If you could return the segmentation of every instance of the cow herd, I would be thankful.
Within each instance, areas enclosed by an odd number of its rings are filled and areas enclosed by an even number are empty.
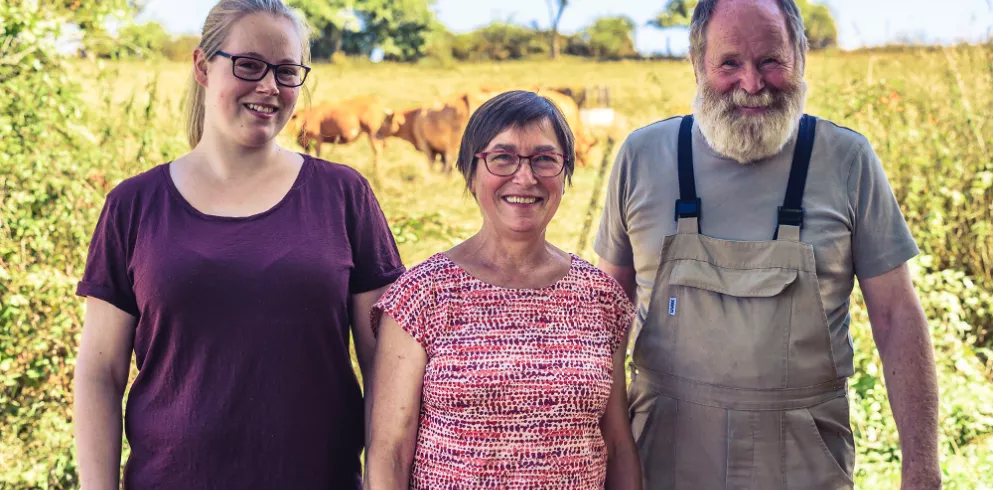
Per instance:
[[[450,95],[428,104],[398,109],[391,108],[376,94],[362,95],[330,102],[320,102],[298,110],[292,115],[288,130],[295,133],[297,143],[306,151],[320,157],[322,143],[347,144],[354,142],[365,134],[372,148],[374,169],[378,173],[380,159],[388,137],[404,139],[425,156],[430,170],[440,158],[442,173],[449,173],[454,167],[463,131],[473,111],[489,99],[510,88],[481,88]],[[538,86],[523,88],[544,96],[559,107],[576,137],[576,166],[587,166],[589,150],[598,142],[596,138],[585,133],[580,115],[580,105],[586,98],[585,91],[568,88],[549,88]]]

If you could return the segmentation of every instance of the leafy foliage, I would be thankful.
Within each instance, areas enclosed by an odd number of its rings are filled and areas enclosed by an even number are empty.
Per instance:
[[[593,25],[584,30],[582,38],[588,46],[592,56],[601,59],[617,59],[636,55],[633,35],[636,24],[629,18],[624,16],[616,17],[603,17],[596,20]]]
[[[152,21],[141,23],[127,23],[119,29],[116,36],[105,35],[91,38],[86,44],[86,51],[93,57],[116,59],[139,58],[153,58],[159,56],[164,52],[171,41],[171,36],[160,23]]]
[[[84,266],[88,242],[106,193],[121,180],[186,152],[178,94],[189,72],[187,63],[113,62],[67,63],[53,55],[51,36],[68,20],[90,25],[127,6],[123,1],[87,0],[71,2],[0,2],[0,235],[0,455],[0,489],[78,488],[72,433],[72,379],[83,308],[73,293]],[[817,54],[807,63],[812,90],[808,111],[864,133],[877,149],[924,256],[914,261],[914,278],[930,322],[942,394],[940,410],[942,466],[949,489],[977,488],[993,471],[993,389],[990,348],[993,344],[993,279],[991,275],[993,204],[990,150],[993,146],[993,92],[993,45],[887,54]],[[684,63],[620,63],[606,71],[590,63],[566,61],[555,63],[522,61],[504,64],[478,64],[436,70],[390,63],[345,70],[316,64],[314,80],[333,80],[340,91],[317,93],[324,100],[366,92],[381,93],[400,108],[475,85],[536,81],[558,85],[600,82],[612,85],[614,109],[632,120],[632,129],[686,110],[694,86],[691,69]],[[472,199],[461,194],[459,182],[424,171],[424,159],[403,142],[387,145],[384,189],[376,191],[408,266],[469,236],[481,221]],[[899,488],[900,453],[883,377],[861,296],[854,295],[852,327],[857,374],[849,382],[858,455],[858,488]],[[596,182],[593,169],[579,169],[548,231],[549,241],[573,250]],[[513,55],[548,54],[547,38],[500,26],[488,42],[494,54],[501,35],[528,48],[514,50]],[[369,147],[360,144],[332,149],[332,159],[371,171]],[[591,261],[593,252],[586,248],[575,251]]]
[[[121,173],[104,158],[116,156],[101,148],[102,136],[90,132],[90,115],[54,46],[63,25],[95,26],[134,7],[122,0],[29,1],[0,2],[0,199],[0,359],[0,486],[7,488],[72,488],[78,485],[72,448],[71,411],[71,379],[81,313],[78,304],[69,301],[98,208],[100,197],[106,192],[107,176]]]
[[[303,13],[316,31],[313,50],[314,59],[329,57],[337,52],[368,55],[374,48],[381,48],[387,59],[402,61],[415,60],[424,56],[429,35],[439,27],[431,8],[435,0],[288,0],[287,4]]]
[[[657,14],[655,18],[649,21],[648,25],[659,28],[664,28],[682,26],[689,26],[691,22],[694,8],[695,8],[699,0],[669,0],[663,10]]]
[[[545,56],[550,52],[544,36],[538,31],[519,25],[502,22],[494,22],[488,25],[469,33],[456,35],[453,45],[453,54],[456,59],[467,61],[483,61],[488,60],[497,61],[522,59],[538,55]]]

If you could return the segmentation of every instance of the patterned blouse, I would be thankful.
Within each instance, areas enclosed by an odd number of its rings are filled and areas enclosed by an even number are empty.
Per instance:
[[[433,489],[534,488],[579,490],[604,488],[607,453],[599,426],[612,386],[612,358],[634,316],[634,307],[614,279],[574,254],[567,275],[552,285],[533,289],[512,289],[491,285],[473,277],[440,252],[404,273],[377,303],[372,312],[374,330],[383,312],[389,315],[424,348],[428,358],[423,381],[419,426],[410,484],[411,489]]]

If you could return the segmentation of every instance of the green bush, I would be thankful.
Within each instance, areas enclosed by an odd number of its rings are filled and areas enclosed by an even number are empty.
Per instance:
[[[116,119],[117,114],[104,113],[87,106],[60,59],[51,55],[50,40],[58,34],[59,19],[85,26],[104,18],[110,11],[125,8],[124,2],[75,1],[71,10],[62,2],[5,2],[0,5],[0,59],[17,63],[0,63],[0,237],[0,427],[0,488],[74,488],[78,486],[72,440],[72,375],[81,317],[80,302],[74,298],[74,290],[84,262],[87,246],[104,196],[114,183],[135,170],[145,157],[162,158],[150,118],[154,116],[154,98],[149,104],[145,121]],[[109,71],[102,78],[108,93],[113,93]],[[118,144],[119,137],[135,143]]]
[[[46,43],[58,25],[44,20],[69,18],[64,2],[0,2],[0,60],[18,60],[0,65],[0,397],[0,489],[78,488],[72,437],[72,380],[83,305],[73,292],[82,271],[91,234],[106,193],[122,180],[187,150],[179,119],[165,86],[140,85],[121,101],[120,81],[139,72],[135,66],[112,63],[94,70],[95,78],[79,76],[98,97],[88,101]],[[917,55],[905,79],[874,79],[862,56],[835,55],[817,60],[828,73],[810,97],[819,115],[848,124],[868,137],[880,154],[911,227],[925,254],[913,262],[915,282],[928,315],[935,347],[942,398],[940,410],[942,464],[948,488],[978,488],[993,474],[993,384],[983,359],[990,359],[993,301],[990,224],[993,220],[989,151],[993,148],[993,94],[972,87],[993,87],[993,47],[972,47]],[[862,299],[856,293],[853,310],[856,374],[851,380],[852,418],[858,451],[859,488],[896,488],[901,453]],[[384,209],[401,248],[427,244],[437,250],[471,233],[460,225],[471,212],[453,205],[444,212],[395,206]],[[95,0],[78,2],[71,18],[84,25],[122,4]],[[383,196],[383,203],[398,202],[413,191],[404,181],[390,181],[397,194]],[[472,67],[481,83],[507,67]],[[644,93],[618,100],[622,107],[644,106]],[[362,67],[372,81],[396,67]],[[662,65],[666,79],[677,79],[683,67]],[[528,64],[517,73],[533,74],[540,67]],[[535,37],[535,49],[548,43]],[[592,64],[572,68],[584,73]],[[571,68],[562,63],[553,70]]]
[[[905,216],[927,259],[922,265],[927,273],[949,269],[962,270],[978,287],[975,291],[993,292],[993,157],[993,127],[988,123],[993,104],[990,90],[968,90],[965,77],[979,77],[977,87],[993,87],[993,48],[986,46],[976,48],[944,49],[916,57],[922,63],[904,79],[872,79],[873,63],[884,64],[870,57],[866,80],[854,78],[847,84],[830,84],[822,88],[818,100],[826,112],[838,114],[837,120],[849,121],[855,129],[867,135],[883,162]],[[970,310],[968,336],[980,347],[993,347],[993,310],[987,304]],[[966,297],[969,304],[983,301],[975,295]],[[919,93],[923,85],[927,93]],[[970,73],[961,72],[968,66]]]
[[[469,33],[455,35],[453,46],[453,56],[460,61],[496,61],[525,59],[534,55],[548,55],[550,51],[547,35],[537,30],[514,24],[502,22],[494,22],[486,26]]]
[[[163,43],[161,50],[161,54],[166,58],[173,61],[192,61],[192,53],[199,43],[200,39],[200,35],[181,35],[177,36],[173,36]]]

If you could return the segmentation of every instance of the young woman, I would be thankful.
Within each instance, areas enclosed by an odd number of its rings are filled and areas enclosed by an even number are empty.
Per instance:
[[[291,115],[308,72],[309,40],[303,24],[278,0],[224,0],[211,9],[193,57],[193,75],[188,97],[190,153],[125,180],[109,193],[90,245],[87,267],[76,292],[86,298],[86,314],[76,371],[75,426],[81,481],[87,490],[118,488],[121,447],[121,402],[133,349],[139,373],[129,393],[124,424],[131,451],[124,473],[125,488],[240,489],[303,488],[357,488],[360,484],[360,454],[363,444],[363,401],[349,357],[349,329],[354,337],[360,366],[368,374],[375,342],[369,323],[369,308],[404,269],[382,212],[366,180],[352,169],[282,149],[274,140]]]
[[[471,117],[464,134],[457,164],[482,212],[484,224],[477,234],[450,250],[434,255],[402,275],[374,307],[372,323],[378,335],[367,451],[366,489],[375,490],[461,488],[534,488],[572,490],[641,489],[640,465],[627,418],[624,365],[626,333],[634,314],[633,306],[618,283],[589,263],[548,243],[545,238],[546,227],[555,213],[574,167],[574,139],[561,113],[550,101],[531,92],[514,91],[501,94],[481,106]]]

